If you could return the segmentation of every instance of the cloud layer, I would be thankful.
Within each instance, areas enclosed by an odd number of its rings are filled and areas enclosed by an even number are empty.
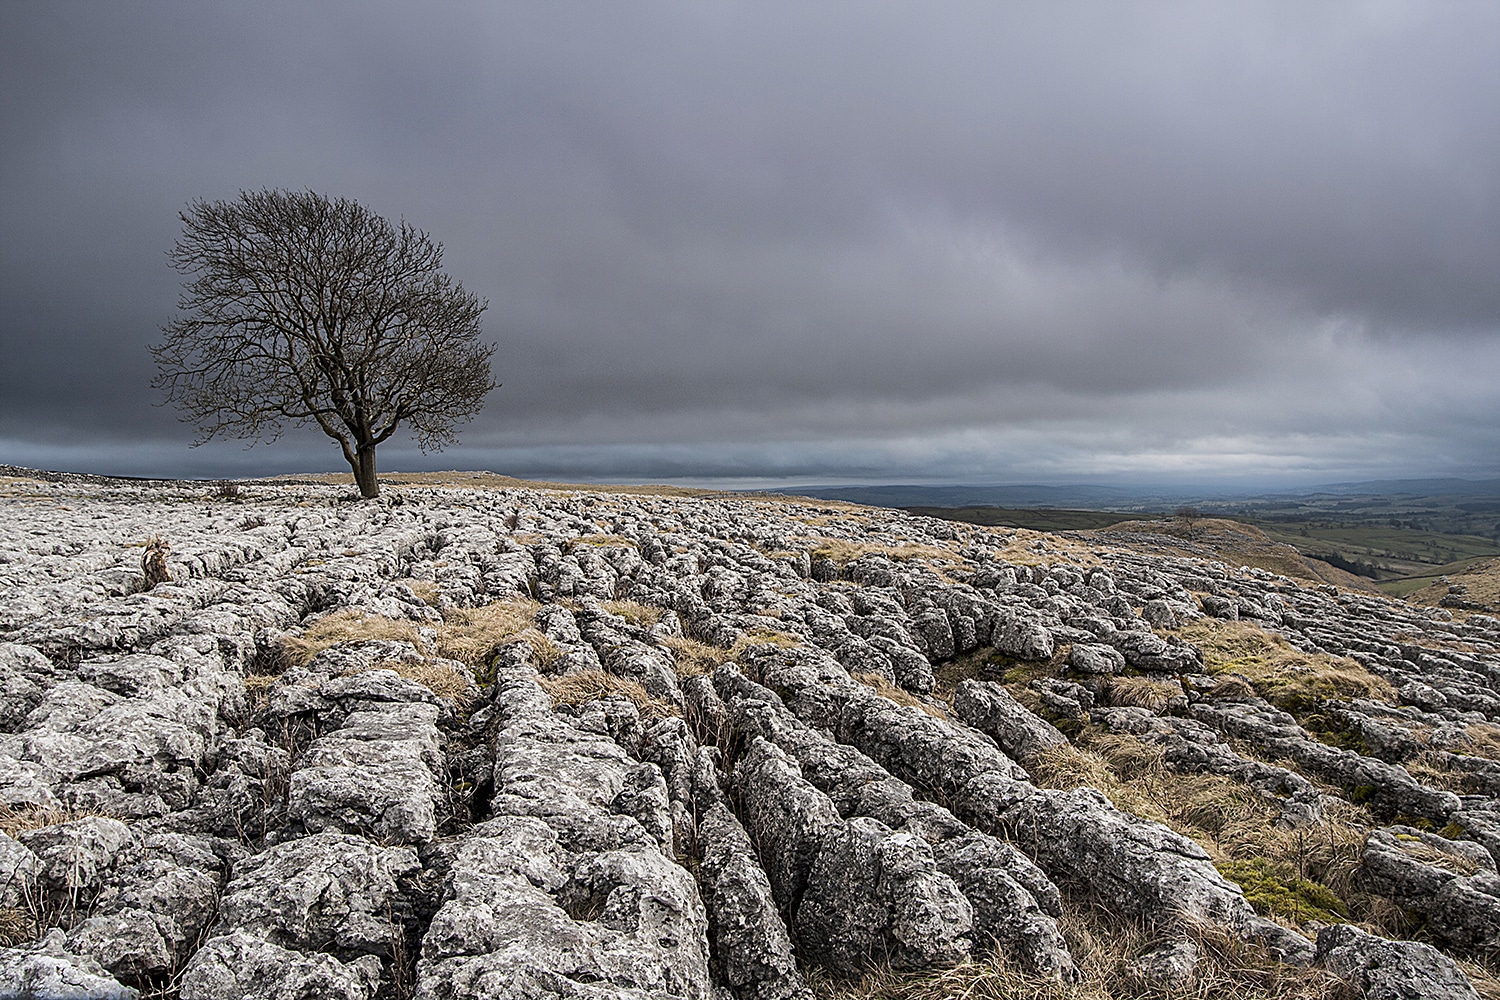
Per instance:
[[[448,5],[10,5],[0,11],[0,461],[120,472],[226,474],[337,466],[337,449],[311,430],[267,448],[186,447],[193,434],[152,398],[147,347],[175,305],[176,279],[163,260],[187,202],[263,187],[316,188],[410,220],[446,243],[448,271],[491,302],[485,329],[499,344],[500,389],[454,450],[434,458],[387,445],[385,467],[475,467],[567,477],[1057,481],[1117,477],[1285,481],[1500,471],[1500,9],[1484,3],[1087,4],[813,5],[804,4]]]

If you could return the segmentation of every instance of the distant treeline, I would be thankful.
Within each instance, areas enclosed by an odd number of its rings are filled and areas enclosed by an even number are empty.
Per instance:
[[[1347,558],[1335,552],[1309,553],[1309,557],[1323,561],[1334,567],[1359,576],[1373,579],[1377,579],[1389,571],[1385,568],[1370,562]]]

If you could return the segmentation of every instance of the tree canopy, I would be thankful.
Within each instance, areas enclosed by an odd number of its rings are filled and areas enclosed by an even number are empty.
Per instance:
[[[489,361],[497,348],[480,340],[480,316],[488,306],[442,271],[442,245],[403,220],[397,226],[354,201],[307,192],[246,191],[233,201],[195,201],[180,216],[184,229],[167,258],[186,277],[178,305],[182,314],[163,325],[165,341],[151,348],[159,372],[153,382],[200,432],[196,445],[221,436],[274,442],[289,425],[316,424],[339,444],[364,497],[377,496],[375,448],[405,425],[425,452],[455,442],[454,425],[472,419],[494,387]]]

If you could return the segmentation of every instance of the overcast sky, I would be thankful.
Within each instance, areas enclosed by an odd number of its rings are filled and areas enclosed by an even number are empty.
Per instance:
[[[175,310],[180,278],[165,262],[187,203],[262,188],[308,189],[351,198],[444,242],[446,271],[490,303],[484,325],[502,385],[449,451],[427,457],[397,438],[381,448],[382,469],[458,468],[575,479],[965,482],[1191,481],[1274,485],[1383,477],[1500,475],[1500,3],[1082,3],[305,3],[288,3],[3,3],[0,23],[0,462],[84,471],[211,476],[345,468],[335,445],[315,430],[292,431],[277,444],[189,446],[195,434],[150,388],[152,345]]]

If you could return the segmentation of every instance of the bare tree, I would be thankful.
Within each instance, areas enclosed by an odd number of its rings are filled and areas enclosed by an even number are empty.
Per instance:
[[[442,246],[403,220],[398,227],[351,200],[309,192],[244,192],[234,201],[196,201],[180,215],[184,231],[167,257],[174,268],[187,276],[178,305],[183,314],[164,325],[165,342],[151,348],[159,372],[153,381],[201,432],[195,446],[221,435],[268,442],[280,438],[285,426],[314,422],[339,444],[363,496],[377,497],[375,448],[406,424],[425,452],[455,442],[454,425],[471,419],[495,386],[489,363],[496,347],[480,342],[480,317],[487,306],[441,270]]]

